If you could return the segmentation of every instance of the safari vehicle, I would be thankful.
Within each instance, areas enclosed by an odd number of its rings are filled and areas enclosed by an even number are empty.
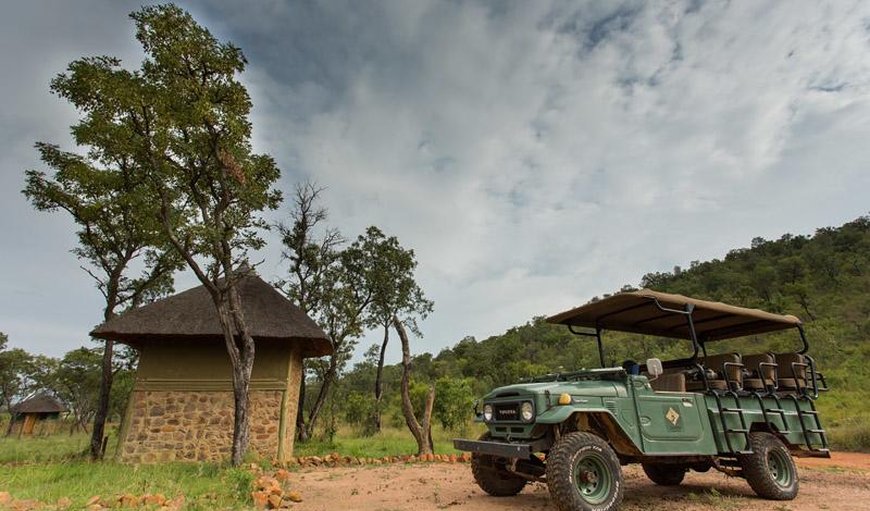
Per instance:
[[[456,449],[472,452],[472,473],[478,485],[491,496],[517,495],[529,481],[546,482],[553,502],[560,511],[618,509],[625,490],[620,466],[639,462],[650,481],[667,486],[680,484],[688,470],[704,472],[714,469],[729,475],[745,478],[757,495],[766,499],[791,500],[798,494],[798,474],[792,457],[830,457],[827,440],[813,401],[827,388],[810,355],[801,321],[794,317],[646,290],[621,293],[547,318],[549,322],[566,325],[573,333],[596,338],[601,368],[542,376],[526,382],[495,389],[482,399],[482,409],[476,408],[477,420],[485,423],[489,431],[478,440],[454,439]],[[693,355],[677,360],[650,359],[641,365],[628,360],[622,367],[606,367],[601,334],[608,330],[690,341]],[[788,329],[793,329],[801,348],[789,353],[756,352],[707,355],[709,344]]]

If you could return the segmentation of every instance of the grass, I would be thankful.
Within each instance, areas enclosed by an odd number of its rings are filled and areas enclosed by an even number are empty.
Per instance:
[[[49,503],[54,502],[63,497],[71,499],[73,508],[82,508],[90,497],[96,495],[109,499],[125,494],[139,495],[160,493],[170,498],[185,495],[186,509],[246,509],[250,489],[250,474],[242,469],[225,468],[215,464],[204,463],[196,464],[172,463],[156,465],[128,466],[112,462],[94,463],[83,461],[70,461],[20,465],[0,465],[0,478],[4,489],[17,499],[34,499]]]
[[[90,436],[83,433],[78,433],[71,435],[67,433],[59,433],[54,435],[20,438],[13,436],[6,438],[0,437],[0,465],[71,461],[81,459],[85,456],[89,448]],[[117,443],[115,430],[111,430],[109,443],[107,445],[107,457],[112,458]]]
[[[96,494],[109,500],[128,493],[138,496],[159,493],[171,498],[185,495],[185,509],[196,510],[227,509],[249,509],[252,476],[249,471],[215,463],[169,463],[150,465],[125,465],[110,461],[94,463],[87,460],[88,434],[60,434],[28,438],[0,438],[0,491],[7,491],[16,499],[34,499],[50,504],[62,498],[72,499],[71,509],[82,509],[87,500]],[[360,438],[349,428],[341,428],[333,442],[315,440],[297,445],[294,456],[323,455],[335,452],[350,456],[375,458],[390,455],[415,454],[417,449],[413,438],[406,429],[387,428],[378,435]],[[455,435],[434,427],[433,436],[437,453],[455,453],[451,440]],[[110,428],[112,437],[109,442],[107,460],[111,460],[116,444],[116,428]],[[471,428],[466,436],[477,437],[478,431]]]
[[[868,408],[868,400],[870,393],[862,389],[855,390],[845,389],[840,389],[822,395],[816,403],[820,412],[820,416],[823,425],[826,429],[831,446],[835,450],[870,452],[870,408]],[[855,384],[856,389],[861,384]]]

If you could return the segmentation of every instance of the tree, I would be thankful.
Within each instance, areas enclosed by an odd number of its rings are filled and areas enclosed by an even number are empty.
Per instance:
[[[24,193],[36,209],[50,212],[62,210],[68,213],[77,225],[78,246],[71,251],[83,264],[82,269],[93,278],[104,299],[103,321],[108,321],[122,310],[135,307],[171,292],[173,287],[172,273],[180,267],[180,260],[161,243],[156,204],[138,175],[137,160],[128,153],[129,136],[104,118],[115,110],[111,105],[95,105],[91,115],[72,128],[76,145],[89,148],[86,156],[63,151],[57,146],[41,142],[36,145],[43,162],[54,171],[52,177],[35,170],[27,171]],[[114,342],[106,339],[102,356],[102,375],[89,452],[93,459],[101,459],[105,423],[109,409],[113,380]],[[82,79],[86,73],[96,70],[105,71],[104,61],[80,61],[70,66],[71,75],[60,75],[52,81],[51,92],[82,106]],[[117,77],[100,75],[84,79],[92,80],[88,85],[97,89],[111,89],[123,85]]]
[[[408,335],[404,323],[394,316],[393,325],[400,339],[402,350],[402,369],[401,388],[402,410],[406,423],[418,446],[418,455],[431,454],[434,449],[431,433],[431,421],[435,397],[435,385],[430,385],[423,410],[422,421],[416,417],[410,392],[411,359]]]
[[[108,145],[107,156],[128,163],[134,180],[141,185],[141,195],[161,227],[159,246],[168,245],[188,266],[211,295],[220,323],[232,369],[235,420],[231,462],[240,465],[248,443],[248,391],[255,353],[254,341],[249,334],[236,284],[249,270],[245,264],[247,251],[264,246],[258,231],[269,227],[258,215],[260,211],[277,207],[281,195],[271,187],[280,174],[271,156],[254,154],[250,146],[251,125],[248,118],[252,103],[244,86],[236,79],[247,63],[239,47],[219,41],[186,12],[171,4],[144,7],[130,15],[146,57],[137,71],[125,70],[118,59],[110,57],[83,58],[70,64],[68,74],[58,77],[66,98],[82,112],[84,117],[72,130],[83,135],[91,146]],[[105,140],[118,140],[118,144],[108,144]]]
[[[27,395],[31,389],[33,366],[33,357],[24,350],[19,348],[7,349],[8,336],[0,331],[0,398],[4,407],[11,413],[13,402]],[[7,436],[11,433],[12,423],[11,418],[6,431]]]
[[[305,313],[314,318],[322,327],[329,322],[329,318],[317,312],[341,310],[334,307],[327,307],[321,311],[320,305],[325,299],[336,297],[336,293],[327,293],[326,289],[336,286],[330,280],[336,277],[338,273],[329,269],[340,261],[339,247],[344,241],[338,231],[327,228],[321,235],[321,224],[327,219],[327,210],[317,204],[323,189],[309,182],[296,186],[293,201],[293,208],[290,213],[291,224],[278,224],[283,246],[282,257],[290,263],[288,278],[275,284],[287,297],[295,302]],[[305,442],[309,437],[309,427],[314,428],[310,420],[306,425],[305,410],[306,376],[309,368],[322,368],[318,373],[325,377],[330,373],[322,369],[323,365],[322,361],[315,363],[306,363],[300,383],[296,422],[297,439]],[[321,400],[312,407],[314,423],[322,406]],[[321,379],[321,390],[332,384]],[[331,339],[332,345],[336,347],[336,339]],[[325,393],[319,391],[318,398]]]
[[[452,431],[458,430],[465,431],[473,404],[475,399],[471,383],[468,379],[443,377],[436,380],[435,387],[438,398],[434,405],[433,413],[444,429]]]
[[[383,328],[384,336],[381,346],[374,389],[375,403],[373,425],[375,431],[381,431],[381,407],[383,392],[383,369],[390,328],[396,317],[403,316],[405,324],[416,334],[420,334],[415,317],[425,318],[432,309],[433,303],[426,299],[423,292],[414,279],[414,271],[417,264],[413,250],[403,249],[395,236],[388,237],[377,227],[371,226],[348,248],[348,252],[357,253],[357,258],[367,264],[358,271],[371,295],[371,301],[366,314],[366,325],[371,328]]]
[[[102,363],[102,356],[98,349],[90,349],[82,347],[66,353],[58,363],[51,377],[51,385],[58,396],[70,407],[74,420],[70,430],[71,435],[77,429],[87,431],[87,424],[96,413],[100,395]]]

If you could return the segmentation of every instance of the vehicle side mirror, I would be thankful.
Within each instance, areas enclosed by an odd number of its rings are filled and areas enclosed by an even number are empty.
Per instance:
[[[647,372],[651,379],[655,379],[663,373],[663,368],[661,360],[657,358],[651,358],[646,361]]]

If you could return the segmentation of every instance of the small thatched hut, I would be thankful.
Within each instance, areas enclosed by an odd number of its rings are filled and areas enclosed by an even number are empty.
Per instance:
[[[96,328],[91,334],[95,337],[115,340],[138,349],[139,363],[135,383],[120,432],[118,458],[127,462],[149,462],[179,460],[222,460],[228,457],[231,447],[234,414],[231,369],[216,311],[208,291],[200,286],[125,313]],[[284,462],[292,453],[303,357],[323,356],[332,353],[332,347],[325,334],[305,313],[255,274],[240,279],[239,291],[246,319],[257,347],[250,388],[250,449],[260,456]]]
[[[32,435],[36,426],[46,420],[58,419],[60,414],[66,412],[67,408],[58,400],[54,397],[48,394],[42,393],[31,397],[20,402],[12,406],[10,410],[13,422],[11,431],[15,433],[17,428],[17,433],[21,435]]]

